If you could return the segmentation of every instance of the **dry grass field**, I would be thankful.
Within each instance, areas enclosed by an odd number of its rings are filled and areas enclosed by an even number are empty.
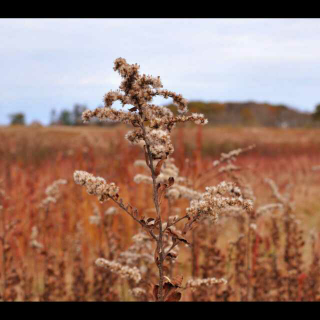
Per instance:
[[[101,203],[72,181],[74,170],[83,170],[116,183],[124,200],[137,208],[141,217],[155,218],[151,185],[134,182],[134,176],[145,171],[133,163],[144,158],[141,148],[129,144],[123,137],[128,130],[125,125],[111,127],[0,127],[0,219],[1,300],[40,301],[46,300],[65,301],[152,301],[152,284],[156,283],[156,270],[145,257],[154,253],[148,240],[132,239],[142,229],[132,219],[109,202]],[[213,186],[224,180],[245,178],[246,185],[250,185],[255,197],[255,215],[250,217],[243,213],[228,213],[225,218],[221,215],[218,224],[202,223],[186,238],[192,245],[179,245],[179,258],[170,260],[166,268],[166,276],[170,279],[183,274],[183,285],[191,278],[225,278],[229,283],[183,289],[181,301],[300,300],[320,300],[319,242],[320,214],[320,171],[313,167],[320,166],[320,129],[278,129],[264,128],[200,127],[179,125],[172,136],[175,149],[173,156],[180,176],[187,178],[193,189],[204,193],[205,186]],[[135,264],[145,278],[137,285],[133,280],[122,278],[107,270],[97,267],[94,262],[100,257],[116,260],[125,265]],[[239,155],[235,164],[242,168],[233,174],[221,172],[212,165],[225,152],[255,144],[255,148]],[[187,199],[178,199],[174,203],[166,200],[161,203],[164,216],[177,215],[181,217],[190,203]],[[276,192],[265,182],[265,178],[271,179],[278,185],[280,195],[287,195],[283,211],[278,208],[263,211],[262,206],[279,202],[275,197]],[[46,201],[46,188],[60,178],[68,182],[59,184],[55,202]]]

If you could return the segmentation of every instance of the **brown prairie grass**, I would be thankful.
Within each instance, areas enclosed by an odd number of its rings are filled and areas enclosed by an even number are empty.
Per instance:
[[[127,280],[120,279],[109,271],[98,269],[94,262],[99,256],[112,260],[132,245],[132,237],[141,230],[131,219],[120,212],[115,215],[105,216],[104,212],[113,206],[110,202],[101,204],[73,183],[72,175],[75,170],[83,170],[117,183],[121,190],[121,195],[126,202],[131,203],[146,216],[155,218],[150,186],[133,182],[134,175],[143,171],[133,165],[134,160],[144,158],[141,150],[125,142],[123,137],[129,128],[121,125],[112,128],[82,127],[0,127],[0,188],[4,193],[1,197],[1,255],[1,283],[6,285],[0,290],[1,300],[101,300],[105,301],[122,300],[150,300],[148,283],[142,289],[133,291],[135,284]],[[212,170],[212,164],[222,152],[228,152],[236,148],[255,144],[256,148],[240,156],[237,163],[242,169],[242,174],[253,189],[256,197],[256,207],[273,202],[271,189],[264,182],[264,178],[271,178],[278,184],[280,193],[285,193],[288,188],[295,203],[294,219],[289,211],[284,217],[273,215],[250,220],[253,227],[248,226],[247,216],[231,218],[223,225],[213,226],[202,225],[193,232],[189,240],[195,245],[191,248],[181,248],[179,259],[170,270],[171,275],[183,274],[186,280],[191,276],[201,278],[227,278],[228,285],[217,285],[183,293],[182,301],[197,300],[320,300],[319,250],[320,206],[319,198],[320,171],[312,171],[312,167],[320,164],[320,133],[318,129],[291,129],[211,127],[201,129],[180,125],[173,135],[175,150],[174,158],[181,175],[193,180],[193,188],[204,192],[204,186],[215,185],[226,177]],[[39,207],[45,196],[45,188],[58,179],[66,179],[68,184],[60,187],[60,199],[46,209]],[[182,216],[189,201],[179,199],[172,209],[167,202],[163,204],[167,215],[173,209]],[[29,246],[33,225],[39,228],[38,240],[44,247],[39,249]],[[89,223],[95,209],[104,220],[100,225]],[[151,269],[146,272],[152,283],[155,276]],[[247,258],[248,247],[251,254]]]

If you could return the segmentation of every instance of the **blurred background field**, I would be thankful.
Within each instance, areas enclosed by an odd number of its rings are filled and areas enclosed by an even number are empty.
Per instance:
[[[73,171],[84,170],[118,184],[122,198],[137,208],[142,216],[154,217],[151,186],[135,183],[132,178],[142,170],[133,165],[135,160],[144,158],[142,152],[138,147],[131,146],[123,138],[128,129],[124,126],[103,127],[89,126],[70,127],[66,126],[13,126],[0,128],[0,187],[3,192],[2,211],[6,225],[16,224],[8,234],[6,240],[9,246],[6,263],[11,283],[6,294],[7,300],[107,300],[134,300],[123,280],[115,282],[107,299],[97,292],[99,286],[94,261],[103,253],[108,256],[112,247],[108,238],[108,231],[105,233],[96,225],[89,222],[96,209],[101,215],[113,204],[109,202],[101,204],[73,182]],[[180,175],[192,179],[195,190],[204,191],[205,186],[215,185],[226,178],[213,169],[213,161],[219,159],[221,153],[255,144],[256,148],[239,156],[237,164],[243,168],[242,173],[250,184],[256,196],[256,206],[269,203],[273,193],[264,182],[264,178],[271,178],[277,183],[281,192],[286,191],[289,184],[295,207],[296,216],[300,219],[307,245],[303,252],[307,267],[313,261],[309,231],[314,229],[319,237],[320,223],[320,204],[319,200],[320,172],[311,169],[320,164],[320,128],[286,128],[209,126],[201,128],[178,126],[173,135],[175,164],[180,170]],[[140,230],[124,213],[120,212],[111,219],[108,226],[117,240],[117,248],[114,252],[126,250],[132,243],[132,236]],[[57,179],[66,179],[68,184],[60,186],[61,196],[56,204],[51,204],[48,212],[39,206],[45,197],[45,189]],[[229,241],[236,241],[240,231],[230,222],[225,232],[219,234],[218,248],[224,249]],[[176,268],[188,278],[193,271],[187,261],[190,249],[184,248]],[[33,225],[39,228],[39,241],[46,244],[46,253],[40,253],[29,245]],[[187,200],[178,200],[176,206],[182,215],[188,204]],[[45,291],[44,284],[45,276],[54,278]],[[191,293],[185,293],[182,300],[192,300]],[[4,255],[1,260],[1,276],[3,280]],[[264,222],[259,227],[263,238]],[[241,299],[239,295],[234,295],[231,300]]]

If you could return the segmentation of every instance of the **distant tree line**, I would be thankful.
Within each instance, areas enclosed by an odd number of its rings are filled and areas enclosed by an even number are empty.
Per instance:
[[[313,118],[315,121],[319,121],[320,123],[320,104],[318,104],[315,109],[315,110],[313,114]]]
[[[80,126],[84,125],[82,118],[82,113],[89,108],[85,105],[75,104],[72,110],[64,109],[59,112],[61,113],[57,113],[55,109],[52,109],[51,112],[50,121],[50,125],[54,125],[75,126]],[[92,119],[89,123],[89,124],[99,126],[111,126],[116,124],[112,121],[102,122],[96,119]]]
[[[320,105],[316,106],[315,111],[312,113],[304,112],[296,110],[284,105],[272,105],[268,103],[258,103],[253,101],[243,102],[224,102],[226,103],[216,102],[191,101],[188,105],[190,112],[203,113],[209,121],[209,124],[217,126],[221,125],[244,126],[282,127],[316,127],[320,126]],[[174,105],[170,104],[166,105],[176,114],[176,109]]]
[[[10,124],[13,125],[25,125],[25,117],[24,113],[17,113],[9,115],[10,120]]]
[[[51,125],[63,125],[68,126],[83,125],[83,122],[81,118],[82,112],[86,110],[87,108],[85,105],[75,104],[72,110],[70,111],[66,109],[61,110],[59,114],[55,109],[51,109],[50,124]]]
[[[210,124],[215,125],[230,125],[253,126],[289,127],[320,126],[320,104],[317,105],[313,113],[300,112],[283,105],[272,105],[264,103],[247,102],[243,103],[227,103],[213,102],[191,101],[188,106],[191,112],[203,113],[208,119]],[[71,110],[65,109],[58,112],[54,109],[51,110],[50,125],[76,126],[80,126],[84,125],[82,119],[82,112],[89,108],[85,105],[75,104]],[[25,117],[24,113],[20,112],[9,115],[11,125],[25,125]],[[112,126],[117,124],[111,121],[101,121],[94,119],[88,124],[99,126]],[[172,104],[166,105],[176,114],[176,109]]]

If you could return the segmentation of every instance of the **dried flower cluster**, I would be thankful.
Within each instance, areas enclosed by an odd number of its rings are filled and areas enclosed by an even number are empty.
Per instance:
[[[254,147],[255,149],[255,145],[252,145],[246,148],[239,148],[231,151],[227,153],[222,153],[219,160],[215,160],[213,163],[214,168],[215,167],[225,162],[227,162],[227,166],[223,168],[225,169],[220,168],[219,170],[222,172],[227,170],[227,168],[230,168],[230,170],[236,170],[239,168],[232,163],[237,159],[237,158],[240,154],[253,149]]]
[[[56,203],[58,199],[60,196],[60,191],[59,186],[62,185],[66,184],[68,182],[64,179],[61,179],[54,181],[52,184],[47,187],[45,191],[46,197],[41,203],[40,206],[45,207],[51,203]]]
[[[202,286],[206,286],[208,287],[217,284],[227,284],[227,280],[223,278],[219,279],[213,278],[206,278],[204,279],[192,279],[188,280],[186,284],[186,288],[197,288]]]
[[[240,189],[233,183],[227,183],[224,181],[216,186],[212,187],[207,187],[206,192],[202,194],[200,200],[192,200],[188,209],[187,207],[187,213],[197,219],[203,215],[207,215],[212,217],[214,221],[218,221],[218,215],[221,211],[223,209],[235,206],[241,207],[245,210],[249,211],[253,209],[253,204],[252,200],[247,200],[243,199]],[[227,194],[229,196],[224,196]]]
[[[33,248],[37,249],[41,249],[43,248],[43,244],[39,242],[37,238],[38,238],[38,234],[39,234],[37,226],[33,226],[32,229],[30,239],[30,246]]]
[[[143,261],[147,264],[153,263],[154,259],[152,249],[152,245],[150,237],[143,232],[140,232],[132,237],[133,243],[127,250],[120,253],[118,260],[119,262],[124,263],[130,266],[138,265],[138,263]],[[145,270],[143,265],[140,270],[142,274]]]
[[[110,207],[106,210],[104,214],[106,215],[104,216],[107,216],[114,215],[118,213],[118,209],[115,207],[112,206]]]
[[[88,122],[91,118],[96,117],[101,120],[110,120],[134,125],[135,129],[127,133],[126,138],[131,143],[140,145],[142,148],[148,143],[149,151],[152,153],[153,159],[160,159],[165,158],[173,153],[173,147],[170,136],[170,132],[176,123],[181,122],[192,121],[197,124],[206,124],[207,121],[202,114],[193,114],[189,116],[181,115],[175,117],[171,111],[167,108],[154,105],[150,103],[154,97],[159,96],[166,98],[172,98],[180,113],[185,113],[188,111],[187,106],[187,102],[182,96],[170,91],[161,89],[163,87],[159,77],[155,78],[151,76],[139,75],[139,67],[137,64],[129,65],[124,58],[117,58],[114,64],[114,70],[119,72],[123,80],[120,85],[119,91],[111,91],[105,95],[104,100],[105,104],[103,108],[98,108],[93,111],[88,110],[83,113],[83,120]],[[115,110],[111,107],[115,101],[120,101],[122,106],[129,105],[133,106],[128,112]],[[142,126],[148,121],[149,126]]]
[[[134,288],[131,291],[131,293],[134,297],[139,298],[142,296],[146,295],[146,290],[142,288],[138,287]]]
[[[98,207],[97,206],[97,205],[94,206],[93,215],[90,216],[89,219],[90,224],[96,225],[100,225],[102,219],[101,218],[100,212]]]
[[[280,203],[270,203],[272,204],[267,204],[259,207],[256,211],[256,213],[257,217],[261,215],[263,215],[267,213],[273,212],[278,209],[281,210],[283,209],[283,205]]]
[[[137,284],[141,279],[141,275],[139,271],[136,267],[130,268],[131,267],[121,265],[121,264],[114,261],[109,261],[105,259],[101,258],[99,258],[95,261],[97,266],[109,269],[113,272],[118,274],[123,278],[128,278],[134,280]]]
[[[75,183],[86,187],[88,194],[97,196],[100,202],[102,202],[106,201],[111,197],[112,197],[116,196],[119,191],[119,188],[113,182],[109,184],[106,181],[106,180],[100,177],[95,177],[91,174],[87,172],[83,171],[75,171],[74,174],[74,179]]]

